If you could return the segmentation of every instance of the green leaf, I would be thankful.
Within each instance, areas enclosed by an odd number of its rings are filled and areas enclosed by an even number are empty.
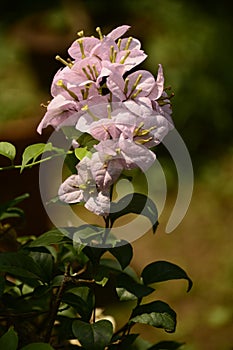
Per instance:
[[[13,328],[9,328],[9,329],[0,339],[0,349],[9,350],[17,350],[18,344],[18,336],[16,332],[15,332]]]
[[[41,276],[43,276],[43,281],[49,283],[52,278],[53,266],[53,258],[51,254],[42,252],[31,252],[30,255],[36,263],[40,268],[41,272]]]
[[[157,282],[161,282],[169,280],[180,279],[186,279],[188,282],[188,286],[187,293],[191,289],[193,284],[191,280],[183,269],[176,265],[172,263],[165,261],[158,261],[150,264],[146,266],[143,270],[141,275],[145,284],[147,285],[153,283]]]
[[[6,157],[12,161],[13,161],[16,155],[16,149],[14,145],[8,142],[0,142],[0,155],[2,155]]]
[[[162,341],[154,345],[148,349],[146,350],[175,350],[179,349],[183,344],[184,346],[184,343],[180,343],[172,341]]]
[[[86,147],[89,151],[92,150],[93,146],[99,142],[99,141],[93,138],[90,134],[86,133],[82,133],[80,137],[79,136],[77,140],[81,148],[82,147]]]
[[[140,214],[146,217],[150,220],[152,225],[153,232],[154,234],[158,225],[157,218],[158,220],[158,214],[157,209],[154,203],[150,198],[143,194],[137,193],[131,193],[122,198],[116,203],[112,203],[110,215],[111,227],[117,219],[124,215],[132,213],[136,214]]]
[[[29,197],[29,195],[30,194],[26,193],[22,195],[17,197],[14,199],[7,202],[2,205],[0,205],[0,220],[1,220],[13,217],[21,217],[21,219],[24,215],[24,213],[22,209],[14,207],[14,206],[18,204],[25,199]]]
[[[85,156],[86,158],[86,156],[90,158],[92,155],[93,154],[89,151],[88,151],[87,147],[79,147],[77,148],[76,148],[74,152],[75,152],[75,156],[81,161]]]
[[[80,287],[78,288],[74,288],[65,293],[62,298],[62,301],[67,304],[75,308],[77,312],[82,318],[83,320],[87,322],[90,320],[94,306],[94,302],[93,295],[92,291],[87,287]]]
[[[6,272],[15,276],[41,280],[41,271],[39,267],[30,256],[22,252],[4,252],[0,254],[0,271],[2,272]]]
[[[84,224],[75,229],[75,231],[73,234],[73,241],[78,243],[82,243],[86,244],[91,245],[95,243],[97,244],[102,242],[102,237],[104,233],[105,229],[102,227],[95,226],[86,224]]]
[[[19,350],[54,350],[54,348],[50,345],[47,343],[33,343],[29,344]]]
[[[120,244],[122,244],[113,248],[109,248],[108,250],[119,262],[122,268],[123,269],[128,266],[132,258],[133,254],[133,249],[131,245],[131,244],[124,242],[126,241],[121,241]]]
[[[113,327],[111,322],[107,320],[100,320],[93,324],[86,323],[78,320],[73,321],[72,329],[74,334],[80,342],[83,347],[87,350],[104,350],[106,346],[110,343],[112,337],[113,331]]]
[[[133,310],[132,316],[129,322],[147,324],[157,328],[163,328],[167,332],[171,333],[175,331],[176,325],[176,315],[175,311],[171,309],[169,305],[161,301],[155,301],[150,303],[141,305],[137,307]]]
[[[117,276],[117,293],[121,301],[126,300],[133,300],[132,295],[138,298],[142,298],[152,293],[154,290],[153,288],[143,285],[136,281],[130,276],[125,273],[123,273]],[[131,294],[131,298],[130,299],[130,295],[126,292],[128,292]]]
[[[25,167],[28,163],[32,161],[31,166],[35,162],[37,158],[45,152],[51,151],[55,151],[56,153],[65,154],[64,150],[53,146],[51,142],[47,143],[39,143],[31,145],[25,148],[25,149],[22,156],[22,163],[20,172],[22,172]]]
[[[48,246],[54,244],[60,244],[64,242],[64,240],[68,240],[68,237],[67,238],[66,234],[68,235],[68,232],[64,229],[53,229],[43,234],[29,244],[29,247],[33,247]]]
[[[114,337],[112,341],[116,342],[116,341],[120,340],[121,341],[116,344],[112,344],[107,348],[110,350],[120,350],[131,349],[131,346],[135,341],[139,334],[135,334],[134,333],[126,335],[125,335],[123,339],[122,338],[121,336],[118,336],[118,338]]]
[[[0,215],[0,221],[11,218],[22,218],[20,219],[24,218],[24,211],[22,209],[18,208],[8,208],[5,212]]]

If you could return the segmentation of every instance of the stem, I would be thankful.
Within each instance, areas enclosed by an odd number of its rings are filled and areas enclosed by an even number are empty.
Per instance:
[[[109,215],[104,217],[105,223],[105,231],[103,236],[102,243],[105,244],[106,242],[109,231],[110,224],[110,220]]]
[[[41,159],[32,163],[27,164],[23,167],[26,168],[27,168],[41,163],[49,160],[55,157],[60,156],[61,156],[72,153],[72,151],[69,151],[63,154],[57,154],[47,157],[43,159]],[[17,169],[21,169],[22,167],[22,165],[9,165],[11,166],[1,167],[0,166],[0,171],[5,170]]]
[[[70,271],[70,264],[68,264],[66,269],[62,283],[60,287],[59,287],[55,296],[55,299],[53,303],[52,304],[52,308],[48,322],[47,327],[46,334],[45,332],[44,342],[49,343],[50,341],[51,335],[56,318],[59,308],[67,281],[69,281]]]

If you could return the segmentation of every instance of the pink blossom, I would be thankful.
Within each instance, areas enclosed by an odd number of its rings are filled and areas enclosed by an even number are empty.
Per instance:
[[[37,132],[40,134],[42,133],[42,129],[48,126],[49,125],[53,126],[57,131],[62,123],[63,125],[67,121],[69,126],[74,124],[74,123],[73,119],[69,118],[72,116],[78,111],[79,107],[77,102],[73,100],[69,100],[65,98],[65,97],[61,95],[57,95],[49,104],[47,108],[47,111],[37,128]]]
[[[108,191],[101,191],[97,189],[95,180],[93,179],[91,169],[91,160],[86,157],[78,164],[77,168],[78,174],[69,176],[62,184],[59,189],[58,193],[60,200],[66,203],[72,204],[76,203],[85,202],[85,207],[89,210],[98,215],[105,215],[109,213],[110,207],[110,200]]]

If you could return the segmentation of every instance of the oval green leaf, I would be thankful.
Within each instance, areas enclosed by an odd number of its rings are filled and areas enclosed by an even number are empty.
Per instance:
[[[111,322],[107,320],[101,320],[93,324],[90,324],[79,320],[75,320],[72,325],[72,329],[74,334],[80,342],[83,347],[87,350],[104,350],[106,346],[110,343],[112,337],[113,331],[113,327]]]
[[[0,349],[9,350],[17,350],[18,344],[18,336],[16,332],[15,332],[13,328],[9,328],[9,330],[4,334],[3,335],[0,339]]]
[[[186,279],[188,282],[188,286],[187,293],[191,289],[193,284],[191,279],[188,276],[184,270],[178,266],[172,263],[165,261],[158,261],[150,264],[146,266],[143,270],[141,275],[145,284],[147,285],[152,283],[161,282],[169,280],[180,279]]]
[[[150,303],[141,305],[137,307],[133,310],[132,316],[129,323],[138,323],[147,324],[157,328],[163,328],[167,332],[171,333],[175,331],[176,327],[176,315],[175,310],[171,309],[169,305],[161,301],[155,301]]]
[[[16,149],[14,145],[8,142],[0,142],[0,155],[2,155],[6,157],[12,161],[13,161],[16,155]]]

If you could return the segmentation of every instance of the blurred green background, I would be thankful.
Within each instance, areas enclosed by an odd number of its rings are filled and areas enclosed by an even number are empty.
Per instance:
[[[49,130],[40,137],[36,134],[36,127],[43,115],[44,109],[39,104],[50,99],[50,85],[54,74],[61,65],[54,59],[56,54],[67,58],[67,49],[82,28],[88,36],[94,34],[96,26],[101,26],[103,33],[107,33],[116,26],[123,24],[131,25],[130,35],[139,38],[148,57],[141,67],[156,74],[158,63],[163,63],[166,82],[176,94],[173,100],[173,118],[177,129],[182,136],[189,150],[194,165],[195,183],[193,197],[188,213],[179,227],[170,235],[164,234],[165,226],[176,196],[176,176],[172,174],[174,167],[169,171],[170,163],[166,164],[166,155],[163,149],[158,148],[158,156],[168,173],[170,192],[157,234],[153,238],[150,233],[134,243],[135,253],[134,266],[139,269],[156,258],[171,261],[183,267],[194,280],[194,287],[190,294],[186,294],[182,282],[169,282],[167,287],[162,285],[157,288],[158,297],[165,299],[178,312],[178,329],[174,335],[167,335],[151,328],[143,329],[144,335],[152,341],[160,340],[168,338],[186,342],[185,350],[233,350],[233,313],[232,284],[233,270],[232,237],[233,217],[232,213],[233,183],[232,179],[233,169],[233,120],[232,116],[233,106],[232,90],[233,72],[232,66],[233,58],[233,3],[228,1],[173,0],[113,1],[105,0],[31,1],[1,0],[0,43],[0,139],[12,142],[18,147],[20,153],[29,143],[46,141]],[[31,198],[26,205],[29,225],[25,229],[28,234],[38,234],[46,229],[47,219],[40,201],[37,177],[37,170],[32,169],[19,177],[17,172],[0,174],[1,188],[1,202],[27,191],[31,193]],[[119,310],[119,324],[124,310]]]

